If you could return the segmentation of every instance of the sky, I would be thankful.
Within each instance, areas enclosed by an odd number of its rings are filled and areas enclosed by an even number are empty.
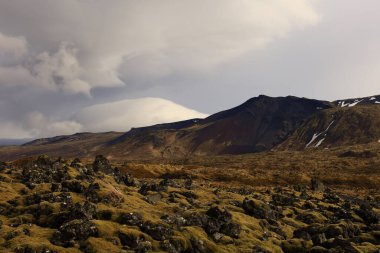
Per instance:
[[[112,0],[0,0],[0,138],[37,138],[81,132],[128,131],[130,128],[193,118],[203,118],[213,113],[239,105],[248,99],[259,95],[282,96],[292,95],[327,100],[367,96],[380,94],[380,14],[380,2],[376,0],[205,0]]]

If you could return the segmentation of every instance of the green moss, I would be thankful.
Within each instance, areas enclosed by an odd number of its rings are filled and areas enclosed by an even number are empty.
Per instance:
[[[120,253],[121,251],[120,247],[116,245],[110,241],[102,238],[98,238],[90,237],[86,242],[86,248],[87,252],[100,253],[106,252],[113,253]]]
[[[298,239],[288,239],[290,240],[283,241],[281,245],[284,252],[287,253],[304,253],[308,252],[308,248],[309,250],[313,245],[312,241],[305,241]]]

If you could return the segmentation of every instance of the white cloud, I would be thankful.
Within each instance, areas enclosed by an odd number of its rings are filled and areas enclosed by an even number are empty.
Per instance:
[[[0,122],[0,139],[19,139],[30,138],[32,137],[31,133],[26,130],[23,129],[21,125],[16,123],[10,122]]]
[[[83,126],[77,122],[68,120],[59,120],[48,118],[39,112],[30,112],[23,123],[23,127],[31,136],[36,137],[49,137],[59,135],[73,134],[74,133],[80,132],[83,130]]]
[[[83,131],[83,126],[80,124],[74,121],[59,121],[57,122],[51,122],[47,127],[46,132],[44,132],[44,136],[64,135],[69,134],[77,133]]]
[[[139,127],[152,125],[162,123],[174,122],[194,118],[203,118],[208,116],[208,115],[198,112],[164,99],[158,98],[142,98],[138,99],[130,99],[108,103],[94,105],[83,109],[73,118],[82,125],[86,131],[98,132],[111,131],[127,131],[133,127]]]
[[[33,85],[39,87],[41,86],[41,83],[38,83],[37,80],[31,74],[27,69],[20,65],[13,66],[9,67],[2,67],[0,64],[0,86],[22,86]]]
[[[20,123],[6,122],[0,123],[0,138],[29,138],[52,137],[52,136],[73,134],[79,132],[96,132],[117,131],[124,132],[129,130],[133,127],[138,127],[154,125],[156,124],[173,122],[195,118],[205,118],[207,115],[185,107],[165,99],[157,98],[142,98],[138,99],[130,99],[102,104],[98,104],[83,108],[70,119],[63,120],[58,118],[48,117],[37,111],[30,112]]]
[[[16,37],[8,36],[0,32],[0,63],[6,58],[16,59],[24,55],[27,51],[27,43],[24,37]]]
[[[26,67],[34,78],[37,79],[34,81],[47,87],[51,86],[56,89],[62,90],[66,92],[75,93],[82,93],[89,94],[90,90],[90,85],[85,81],[80,78],[82,70],[76,57],[77,52],[78,50],[72,45],[66,42],[62,42],[57,52],[50,54],[47,52],[43,52],[35,57],[26,64]]]
[[[88,95],[90,95],[91,86],[85,81],[81,79],[82,70],[76,57],[78,50],[72,45],[66,42],[62,42],[57,51],[51,54],[45,51],[35,56],[29,56],[10,66],[0,66],[0,85],[11,86],[17,85],[26,86],[33,86],[55,91],[62,91],[68,93],[82,93]]]
[[[149,1],[116,0],[80,1],[75,0],[59,1],[48,1],[36,0],[32,2],[25,0],[7,2],[0,10],[0,23],[5,27],[9,26],[27,38],[31,49],[29,53],[36,56],[33,61],[41,61],[31,67],[33,75],[38,81],[64,91],[88,93],[91,87],[104,87],[115,86],[134,81],[152,80],[180,73],[206,71],[252,50],[260,48],[278,38],[285,36],[291,32],[317,23],[319,18],[308,0],[244,0],[240,1],[222,0],[197,0],[185,1],[171,0]],[[24,12],[18,12],[19,8],[28,9],[28,22],[15,22],[23,19]],[[50,53],[62,41],[67,41],[76,47],[63,44],[56,53]]]
[[[106,91],[99,89],[91,101],[91,92],[94,87],[112,87],[124,85],[131,87],[131,94],[141,87],[148,87],[173,83],[165,81],[191,75],[213,73],[214,68],[259,49],[294,32],[318,23],[319,17],[308,0],[243,0],[239,1],[227,0],[165,0],[145,1],[123,0],[67,0],[63,1],[53,0],[18,0],[16,1],[0,1],[0,92],[3,106],[0,117],[6,119],[0,127],[5,129],[5,135],[11,135],[14,126],[15,135],[22,134],[38,137],[73,133],[79,131],[108,131],[112,130],[125,131],[129,128],[205,116],[205,115],[165,100],[150,98],[122,101],[100,105],[96,105],[83,109],[73,120],[67,115],[69,110],[77,110],[104,95],[105,101],[115,94],[115,90]],[[86,94],[90,99],[84,99],[80,96],[67,96],[76,93]],[[153,96],[142,92],[140,96]],[[29,111],[38,111],[27,115]],[[202,89],[202,94],[208,94]]]

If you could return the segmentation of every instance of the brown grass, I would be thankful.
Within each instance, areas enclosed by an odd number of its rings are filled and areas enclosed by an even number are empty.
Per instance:
[[[128,166],[122,168],[137,177],[144,178],[149,177],[154,178],[165,177],[180,178],[182,174],[184,176],[224,184],[252,186],[252,187],[284,185],[308,185],[312,177],[317,177],[330,187],[342,190],[368,191],[373,190],[377,192],[380,190],[380,149],[380,143],[372,143],[372,144],[330,149],[301,151],[280,151],[241,155],[194,157],[188,159],[186,165],[179,160],[170,160],[159,159],[144,161],[136,161],[130,162]],[[348,152],[360,155],[359,157],[343,156],[341,155]],[[361,156],[360,154],[369,152],[371,156]]]

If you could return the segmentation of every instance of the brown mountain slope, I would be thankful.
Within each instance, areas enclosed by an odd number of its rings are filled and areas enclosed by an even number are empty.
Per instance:
[[[275,98],[263,96],[251,99],[239,106],[213,115],[203,120],[195,120],[187,124],[186,127],[151,127],[140,129],[134,129],[107,145],[114,150],[127,156],[135,157],[142,154],[172,158],[177,157],[186,157],[190,155],[240,154],[268,150],[285,140],[296,128],[300,126],[304,119],[322,109],[330,108],[332,106],[328,102],[292,97],[281,97]]]
[[[61,156],[64,157],[90,157],[91,154],[96,153],[101,153],[100,149],[104,143],[120,136],[123,133],[111,132],[105,133],[81,133],[65,136],[58,136],[56,137],[39,139],[20,146],[8,146],[0,147],[0,160],[8,161],[30,156],[36,156],[42,154],[48,154],[55,157]]]
[[[297,150],[317,148],[325,148],[348,145],[363,144],[374,142],[378,142],[380,139],[380,105],[362,105],[362,106],[335,108],[319,112],[308,119],[300,128],[296,130],[292,136],[283,143],[276,149],[284,150],[288,149],[293,150]]]
[[[245,103],[235,108],[215,114],[201,122],[204,126],[195,132],[195,135],[191,142],[193,150],[197,153],[230,154],[238,154],[262,151],[270,149],[284,140],[296,129],[300,126],[303,120],[321,109],[331,108],[329,103],[323,101],[311,100],[303,98],[290,97],[283,97],[275,98],[264,96],[260,96],[249,100]]]
[[[0,159],[16,159],[23,155],[34,155],[45,153],[52,155],[60,155],[66,157],[90,157],[99,152],[121,159],[148,159],[154,157],[176,158],[194,155],[239,154],[269,150],[289,137],[301,124],[306,118],[323,109],[332,108],[332,104],[328,102],[290,96],[273,98],[262,95],[251,99],[241,105],[231,109],[217,113],[205,119],[198,119],[134,129],[122,135],[117,133],[93,134],[85,134],[44,139],[35,141],[21,147],[0,148]]]

